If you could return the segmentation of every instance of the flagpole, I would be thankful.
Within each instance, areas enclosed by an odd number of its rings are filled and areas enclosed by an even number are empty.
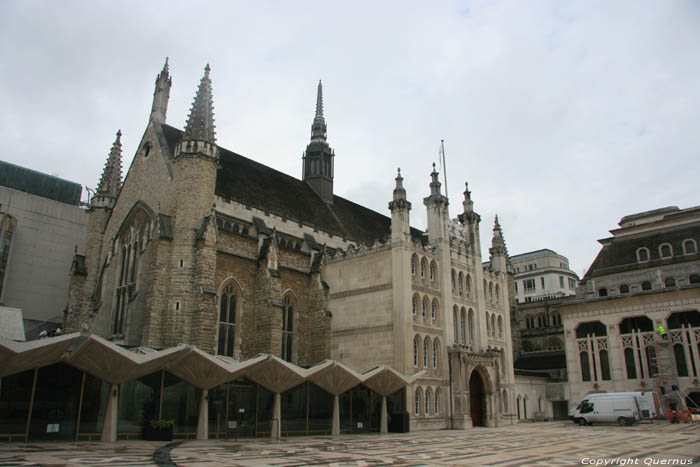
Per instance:
[[[447,181],[446,172],[446,163],[444,147],[444,140],[441,139],[441,143],[442,163],[444,180],[445,188],[445,196],[448,197]]]

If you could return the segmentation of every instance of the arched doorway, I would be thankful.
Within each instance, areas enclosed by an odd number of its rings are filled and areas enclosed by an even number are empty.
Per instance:
[[[483,380],[478,371],[473,371],[469,381],[470,403],[470,414],[472,421],[472,426],[486,426],[486,400]]]

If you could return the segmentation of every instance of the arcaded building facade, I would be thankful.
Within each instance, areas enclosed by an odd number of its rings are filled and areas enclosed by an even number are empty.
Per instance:
[[[73,261],[65,326],[69,332],[91,333],[128,348],[168,349],[185,343],[225,361],[244,361],[265,353],[304,369],[332,359],[360,372],[382,365],[408,377],[415,376],[390,411],[409,413],[412,430],[497,425],[514,421],[513,373],[505,243],[497,219],[493,230],[490,267],[482,267],[478,216],[467,189],[457,219],[452,219],[435,168],[424,181],[412,181],[414,187],[427,186],[424,204],[429,218],[426,232],[410,227],[410,208],[400,171],[393,193],[387,193],[388,215],[378,213],[333,194],[334,151],[328,143],[320,82],[310,140],[300,162],[303,177],[299,180],[216,145],[210,72],[207,65],[183,132],[165,123],[171,82],[167,63],[157,78],[149,123],[130,167],[122,181],[120,132],[114,143],[90,209],[85,249]]]
[[[564,328],[570,396],[574,404],[580,402],[587,393],[601,391],[658,391],[665,409],[700,405],[700,255],[697,250],[700,239],[700,207],[686,208],[668,207],[623,217],[611,237],[600,240],[602,248],[582,280],[575,299],[561,304],[557,309],[561,316]],[[666,333],[665,338],[659,330],[660,325]]]

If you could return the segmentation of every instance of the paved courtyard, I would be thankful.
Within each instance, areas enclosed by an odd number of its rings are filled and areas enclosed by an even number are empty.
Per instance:
[[[229,441],[223,440],[195,441],[191,440],[163,443],[140,441],[60,443],[0,443],[0,466],[84,466],[88,465],[133,466],[175,465],[182,466],[294,466],[315,465],[320,466],[421,465],[516,466],[539,465],[700,465],[700,423],[674,425],[661,422],[625,427],[606,425],[580,427],[567,422],[525,424],[495,428],[479,428],[462,431],[440,431],[384,435],[355,435],[334,439],[326,437],[291,438],[278,443],[258,440]]]

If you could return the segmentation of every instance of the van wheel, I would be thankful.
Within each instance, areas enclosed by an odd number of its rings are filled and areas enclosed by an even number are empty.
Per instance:
[[[577,424],[581,426],[586,426],[587,424],[585,418],[580,418],[577,420]]]
[[[629,424],[626,418],[624,417],[619,417],[617,421],[620,426],[628,425]]]

